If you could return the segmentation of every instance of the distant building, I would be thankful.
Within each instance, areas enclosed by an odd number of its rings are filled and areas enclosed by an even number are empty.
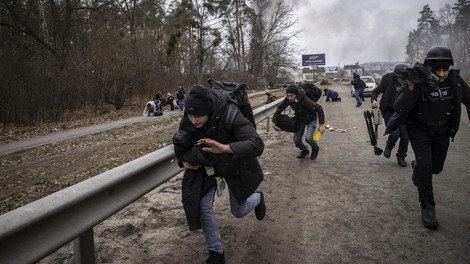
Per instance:
[[[403,62],[370,62],[366,63],[360,64],[368,75],[372,75],[374,73],[382,74],[390,72],[392,72],[396,65],[401,64],[406,64]]]
[[[302,71],[302,80],[305,81],[309,81],[314,82],[318,80],[318,79],[322,79],[326,78],[325,69],[325,67],[317,67],[315,68],[303,68]]]
[[[335,79],[339,78],[339,67],[337,66],[326,66],[325,69],[325,75],[327,79]]]
[[[352,79],[354,73],[356,73],[362,76],[364,71],[363,72],[363,68],[358,64],[360,63],[357,63],[353,65],[345,65],[344,68],[344,78],[351,79]]]

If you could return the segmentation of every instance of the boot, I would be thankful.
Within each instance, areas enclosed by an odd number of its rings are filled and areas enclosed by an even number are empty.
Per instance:
[[[398,157],[397,155],[397,160],[400,167],[407,167],[407,162],[403,159],[405,158]]]
[[[383,153],[384,157],[389,158],[391,157],[391,153],[392,149],[390,149],[387,147],[386,147]]]
[[[260,202],[255,208],[255,215],[258,221],[259,220],[263,220],[265,216],[266,212],[266,207],[265,203],[264,196],[263,192],[259,191],[256,193],[259,193],[261,197]]]
[[[319,151],[319,147],[316,148],[318,149],[312,150],[312,152],[310,158],[311,160],[315,160],[317,158]]]
[[[438,226],[438,221],[435,214],[435,207],[427,204],[422,207],[422,219],[423,225],[427,228],[437,228]]]
[[[208,264],[225,264],[224,252],[220,253],[218,253],[210,251],[210,257],[203,263]]]
[[[303,150],[297,157],[298,159],[302,159],[306,157],[306,156],[310,154],[309,150]]]

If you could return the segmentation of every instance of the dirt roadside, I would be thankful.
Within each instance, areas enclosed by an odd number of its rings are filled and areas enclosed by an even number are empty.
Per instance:
[[[91,126],[84,129],[76,128],[81,123],[61,126],[76,127],[62,133],[58,132],[49,134],[51,127],[35,128],[30,135],[30,130],[26,130],[3,134],[2,143],[7,145],[0,146],[1,153],[13,143],[13,149],[25,149],[5,155],[0,155],[0,214],[7,212],[62,189],[152,152],[171,143],[171,138],[176,130],[182,114],[180,111],[165,111],[164,115],[159,117],[150,117],[142,123],[140,106],[132,118],[104,124]],[[266,98],[264,91],[250,92],[251,102],[255,108],[264,104]],[[84,120],[82,124],[89,124],[91,120]],[[106,130],[105,125],[109,125],[114,128]],[[125,117],[132,113],[119,113]],[[20,139],[24,141],[12,142],[13,139]],[[37,138],[25,138],[36,134]],[[49,143],[43,145],[42,140]]]
[[[226,253],[226,263],[451,263],[470,263],[470,167],[466,165],[470,159],[470,128],[465,115],[462,119],[461,128],[455,142],[451,144],[446,165],[442,174],[435,177],[435,193],[437,204],[437,214],[440,224],[439,230],[429,230],[422,227],[416,189],[411,182],[411,167],[400,168],[394,158],[386,159],[382,156],[375,156],[369,143],[362,112],[370,107],[369,102],[365,102],[362,108],[354,108],[355,100],[349,96],[349,86],[333,86],[344,97],[341,103],[323,103],[329,125],[346,129],[343,133],[328,131],[319,142],[321,148],[319,156],[315,161],[295,159],[298,151],[292,144],[292,134],[267,131],[265,123],[260,124],[258,129],[267,146],[260,160],[266,176],[261,188],[265,193],[268,210],[265,220],[257,222],[253,213],[240,220],[230,215],[226,191],[220,199],[216,199],[215,205]],[[181,174],[140,199],[95,228],[95,239],[98,263],[203,263],[206,253],[202,231],[188,232],[180,198]],[[70,244],[40,263],[72,263]],[[386,139],[380,136],[379,143],[382,147]],[[414,156],[410,147],[408,163]]]

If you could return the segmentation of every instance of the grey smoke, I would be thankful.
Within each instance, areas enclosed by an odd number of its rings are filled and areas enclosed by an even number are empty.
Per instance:
[[[405,49],[408,39],[408,33],[417,27],[417,20],[424,5],[428,4],[437,16],[439,10],[446,4],[454,4],[457,0],[375,0],[348,1],[344,0],[325,0],[319,1],[297,0],[292,2],[298,16],[298,27],[304,31],[300,37],[299,45],[302,50],[302,54],[326,53],[326,65],[351,64],[357,62],[361,63],[379,61],[404,61],[406,57]]]

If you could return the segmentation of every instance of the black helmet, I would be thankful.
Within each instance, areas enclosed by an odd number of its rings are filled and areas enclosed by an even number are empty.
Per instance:
[[[448,65],[453,65],[453,58],[450,49],[445,47],[436,46],[429,49],[424,60],[424,64],[430,64],[427,62],[434,61],[448,61],[451,63]]]
[[[400,64],[396,65],[396,66],[393,71],[394,76],[398,77],[402,77],[403,73],[407,66],[404,64]]]

